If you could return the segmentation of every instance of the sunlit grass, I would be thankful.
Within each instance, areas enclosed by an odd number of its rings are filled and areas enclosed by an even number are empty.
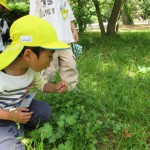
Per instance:
[[[137,150],[137,149],[144,150],[148,150],[150,147],[150,93],[149,95],[150,87],[150,43],[149,45],[150,37],[150,31],[143,31],[137,32],[121,32],[118,37],[114,38],[106,37],[102,38],[99,32],[88,32],[80,35],[80,43],[83,47],[83,53],[77,60],[78,68],[80,75],[78,89],[73,92],[62,94],[45,94],[39,93],[37,98],[46,100],[53,108],[53,113],[52,117],[48,123],[52,129],[50,137],[41,140],[39,131],[35,132],[35,131],[29,136],[34,142],[34,148],[37,149],[39,141],[44,143],[44,150],[95,150],[93,149],[102,150],[107,150],[111,149],[120,150],[130,150],[128,149]],[[33,136],[36,136],[38,140],[34,140]],[[48,128],[46,125],[47,133],[49,136]]]

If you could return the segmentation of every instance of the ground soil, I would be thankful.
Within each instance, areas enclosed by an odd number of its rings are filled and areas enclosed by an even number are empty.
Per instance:
[[[119,26],[119,30],[128,30],[126,31],[135,30],[143,30],[148,29],[149,31],[150,27],[150,23],[144,22],[146,23],[142,22],[138,22],[140,23],[136,23],[133,25],[122,25],[124,24],[120,25]],[[87,30],[99,30],[99,26],[98,23],[94,23],[96,24],[92,24],[87,27]],[[107,28],[107,24],[105,22],[104,26],[105,30]]]
[[[150,29],[150,24],[136,24],[134,25],[121,25],[119,26],[119,30],[141,30]]]

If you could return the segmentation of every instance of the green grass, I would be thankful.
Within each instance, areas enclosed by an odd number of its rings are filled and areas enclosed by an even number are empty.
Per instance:
[[[45,94],[39,93],[37,97],[46,101],[52,106],[53,110],[52,117],[49,122],[44,125],[40,128],[32,132],[28,133],[28,149],[33,150],[33,149],[40,150],[146,150],[150,149],[150,76],[149,78],[150,70],[150,31],[127,32],[121,32],[118,37],[114,38],[106,37],[102,38],[99,32],[88,32],[80,35],[80,43],[83,47],[83,54],[77,59],[78,69],[80,74],[79,79],[79,84],[78,86],[79,90],[63,94]]]

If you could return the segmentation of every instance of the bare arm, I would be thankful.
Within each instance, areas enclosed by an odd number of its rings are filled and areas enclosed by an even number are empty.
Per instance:
[[[7,110],[1,109],[0,110],[0,119],[4,120],[8,120],[13,121],[12,113]]]
[[[72,32],[75,42],[78,42],[78,34],[75,26],[73,21],[71,21],[71,28]]]

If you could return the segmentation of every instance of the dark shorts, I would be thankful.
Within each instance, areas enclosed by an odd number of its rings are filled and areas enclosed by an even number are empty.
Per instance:
[[[45,102],[36,100],[33,100],[29,108],[29,111],[33,111],[34,112],[30,120],[27,124],[24,125],[20,124],[20,129],[18,129],[17,124],[14,122],[10,121],[0,120],[0,150],[25,150],[25,146],[21,143],[21,138],[18,137],[24,137],[24,128],[32,129],[36,128],[36,126],[43,122],[46,122],[49,118],[51,114],[51,109],[49,105]]]

